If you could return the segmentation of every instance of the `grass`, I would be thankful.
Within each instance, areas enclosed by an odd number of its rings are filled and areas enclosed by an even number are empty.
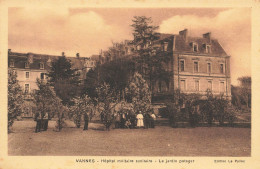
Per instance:
[[[173,128],[166,126],[158,126],[154,129],[112,129],[109,131],[102,131],[103,125],[95,123],[90,123],[88,132],[81,129],[75,128],[73,122],[67,121],[67,126],[60,132],[54,132],[55,121],[50,121],[48,131],[38,133],[34,133],[35,125],[35,121],[15,121],[13,128],[13,133],[8,134],[8,151],[9,155],[44,156],[46,155],[51,156],[250,156],[251,148],[251,128],[210,127],[182,128]]]

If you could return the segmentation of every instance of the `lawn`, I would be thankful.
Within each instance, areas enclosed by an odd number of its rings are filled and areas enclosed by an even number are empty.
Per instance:
[[[55,122],[50,120],[48,131],[38,133],[34,133],[35,126],[35,122],[27,120],[28,121],[16,121],[13,126],[13,133],[8,134],[8,151],[9,155],[43,156],[47,155],[52,156],[250,156],[251,150],[251,128],[213,127],[181,128],[172,128],[168,126],[158,126],[154,129],[112,129],[109,131],[100,130],[104,127],[100,124],[94,123],[90,123],[88,132],[81,129],[75,128],[73,123],[69,121],[66,122],[67,126],[59,132],[54,131]]]

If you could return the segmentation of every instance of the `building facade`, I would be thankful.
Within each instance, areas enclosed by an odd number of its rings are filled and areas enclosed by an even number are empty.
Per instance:
[[[159,34],[158,40],[152,41],[152,46],[159,48],[164,55],[171,58],[169,62],[163,66],[172,74],[168,79],[159,79],[154,82],[152,90],[153,100],[161,102],[167,97],[171,97],[176,89],[179,89],[182,93],[189,94],[195,93],[206,96],[207,90],[211,91],[214,96],[222,95],[228,99],[231,99],[230,61],[230,58],[217,40],[211,37],[211,33],[206,33],[199,37],[192,37],[188,36],[188,30],[186,29],[179,32],[179,34]],[[135,51],[147,46],[135,45],[127,40],[112,47],[122,53],[121,56],[129,57],[133,57]],[[109,57],[111,52],[111,51],[102,52],[101,59],[109,61],[114,59]]]
[[[183,93],[189,94],[194,93],[200,94],[205,96],[207,89],[211,91],[214,96],[221,95],[225,97],[230,100],[231,98],[231,89],[230,66],[230,56],[226,54],[226,53],[220,44],[217,40],[212,38],[210,33],[203,34],[202,37],[189,37],[187,28],[186,30],[180,31],[178,35],[165,34],[161,35],[161,38],[154,44],[160,45],[162,51],[166,54],[171,56],[171,60],[165,67],[170,71],[172,75],[170,79],[161,80],[161,79],[156,82],[153,92],[155,96],[166,95],[172,95],[175,89],[179,89]]]
[[[52,62],[53,62],[57,59],[62,56],[66,56],[65,55],[63,51],[61,56],[48,55],[31,53],[22,53],[12,52],[9,48],[8,53],[8,69],[11,70],[11,69],[15,71],[17,75],[17,79],[22,89],[26,99],[24,104],[31,104],[31,100],[30,95],[34,90],[38,89],[37,84],[37,78],[43,80],[47,80],[48,78],[47,74],[51,68]],[[79,78],[82,82],[84,81],[86,77],[86,73],[91,69],[95,67],[96,63],[96,61],[91,59],[92,58],[84,57],[80,57],[78,53],[77,52],[76,57],[66,57],[71,63],[72,64],[72,68],[77,70],[76,74],[79,74]],[[32,110],[30,109],[23,114],[24,117],[32,117]],[[27,108],[31,107],[33,106],[27,106],[29,107]]]

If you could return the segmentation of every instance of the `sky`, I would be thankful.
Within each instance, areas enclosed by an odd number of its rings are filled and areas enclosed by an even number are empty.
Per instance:
[[[56,55],[60,55],[64,51],[67,56],[76,56],[76,53],[80,53],[81,56],[89,57],[94,54],[99,54],[100,50],[105,50],[112,45],[112,42],[120,42],[128,39],[132,39],[132,29],[131,27],[133,16],[144,16],[151,17],[154,25],[159,26],[159,32],[163,33],[178,34],[178,32],[186,28],[190,36],[202,37],[202,33],[211,32],[212,38],[216,38],[225,50],[227,54],[231,56],[231,84],[238,85],[237,78],[243,76],[251,76],[251,12],[250,8],[155,8],[151,9],[147,8],[54,8],[9,8],[8,21],[8,48],[15,52],[29,52]]]

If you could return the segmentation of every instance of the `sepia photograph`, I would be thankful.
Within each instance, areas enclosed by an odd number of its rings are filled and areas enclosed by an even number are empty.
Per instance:
[[[251,8],[64,8],[49,8],[8,7],[8,71],[8,156],[160,156],[251,157],[251,151]]]

